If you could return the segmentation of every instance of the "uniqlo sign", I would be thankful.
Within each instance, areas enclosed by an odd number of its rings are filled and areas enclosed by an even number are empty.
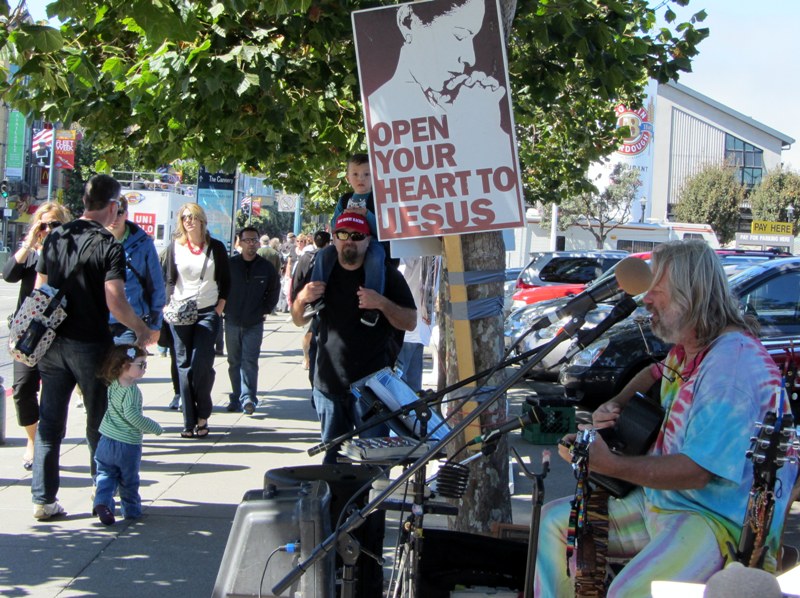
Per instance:
[[[144,213],[138,212],[133,214],[133,222],[139,226],[150,236],[154,238],[155,237],[156,219],[156,215],[152,213]]]

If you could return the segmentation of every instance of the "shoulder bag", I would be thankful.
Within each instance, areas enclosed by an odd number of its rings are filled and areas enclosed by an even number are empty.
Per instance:
[[[35,366],[52,344],[56,336],[56,328],[63,322],[67,315],[62,303],[66,292],[94,251],[96,246],[102,239],[102,235],[98,234],[87,246],[85,258],[80,259],[58,291],[51,295],[43,288],[34,289],[21,305],[10,321],[9,342],[9,352],[14,359],[31,367]]]
[[[198,310],[197,301],[195,297],[183,299],[176,299],[173,297],[164,308],[163,313],[163,317],[166,322],[175,326],[185,326],[192,325],[198,320]],[[200,277],[201,284],[204,277],[209,259],[211,250],[211,243],[209,243]],[[173,254],[173,263],[174,261],[174,252]]]

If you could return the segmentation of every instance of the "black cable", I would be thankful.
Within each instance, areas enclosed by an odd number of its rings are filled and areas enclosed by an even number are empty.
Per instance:
[[[258,598],[262,598],[262,587],[264,582],[271,558],[280,551],[280,547],[276,547],[270,554],[267,559],[261,576],[259,585],[258,590]]]
[[[266,561],[260,580],[258,588],[258,598],[262,598],[262,588],[268,569],[270,561],[275,554],[282,551],[290,553],[294,553],[299,551],[300,543],[298,540],[297,542],[289,543],[277,547],[271,552]]]

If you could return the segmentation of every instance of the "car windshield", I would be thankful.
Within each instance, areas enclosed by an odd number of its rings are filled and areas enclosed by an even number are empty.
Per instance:
[[[549,262],[540,270],[539,277],[542,281],[566,283],[587,283],[595,279],[612,265],[618,262],[620,258],[571,257],[556,257]]]

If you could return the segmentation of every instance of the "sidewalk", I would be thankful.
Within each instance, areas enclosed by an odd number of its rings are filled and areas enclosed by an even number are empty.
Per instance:
[[[30,492],[30,474],[20,466],[24,444],[22,431],[16,424],[11,397],[7,398],[6,444],[0,449],[0,596],[70,597],[74,596],[137,597],[145,595],[164,597],[210,596],[237,506],[247,490],[263,487],[263,473],[272,468],[321,463],[321,455],[310,459],[305,451],[319,440],[319,425],[309,399],[309,386],[300,348],[301,330],[288,323],[286,313],[268,317],[260,360],[260,406],[253,417],[224,411],[230,386],[225,357],[215,358],[214,412],[209,421],[211,432],[208,440],[178,438],[182,425],[181,413],[166,408],[172,396],[168,359],[155,355],[148,358],[148,371],[140,386],[145,400],[145,413],[166,428],[163,436],[145,435],[141,474],[144,517],[133,523],[121,520],[107,529],[91,513],[88,451],[84,439],[85,416],[74,395],[70,408],[67,435],[62,446],[60,502],[69,513],[66,517],[40,523],[33,519]],[[527,481],[518,477],[514,519],[526,525],[530,516],[530,499]],[[538,468],[541,447],[532,446],[513,434],[513,443],[523,455],[533,455]],[[564,492],[571,492],[571,476],[563,463]],[[560,496],[563,491],[551,489],[548,477],[548,497]]]

